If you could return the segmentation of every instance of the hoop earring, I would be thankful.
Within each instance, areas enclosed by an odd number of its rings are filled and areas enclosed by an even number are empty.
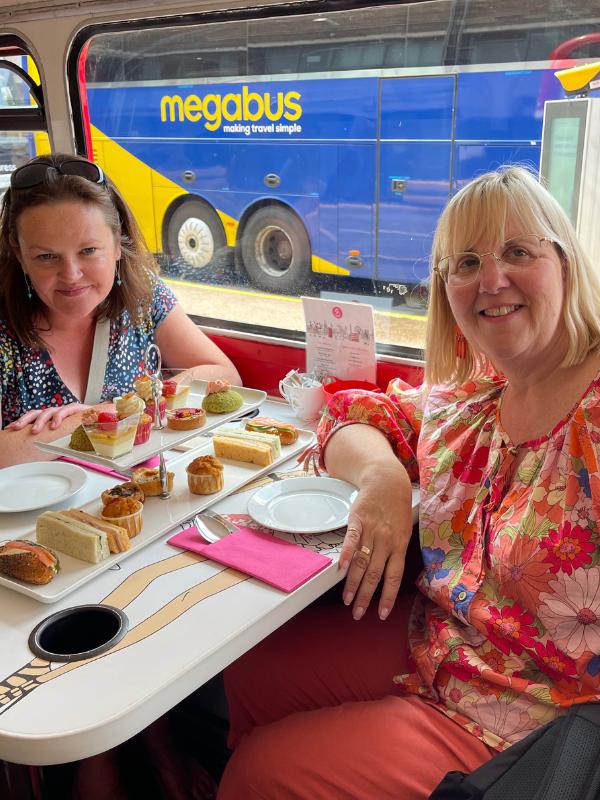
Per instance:
[[[120,271],[120,259],[116,261],[115,282],[116,284],[119,288],[122,284],[122,283]]]
[[[28,277],[26,273],[24,272],[23,271],[24,281],[25,281],[26,293],[29,300],[31,300],[33,296],[33,291],[32,286]]]
[[[458,359],[464,360],[466,356],[466,351],[467,345],[465,336],[457,325],[455,331],[455,353]]]

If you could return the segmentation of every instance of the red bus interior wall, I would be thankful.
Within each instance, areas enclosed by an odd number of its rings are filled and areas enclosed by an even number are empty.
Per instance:
[[[232,360],[240,373],[244,385],[266,391],[268,395],[279,396],[278,383],[290,369],[304,370],[305,365],[305,349],[278,344],[264,343],[218,335],[210,336]],[[401,377],[412,385],[417,385],[423,380],[423,367],[378,361],[377,383],[384,390],[392,378]]]

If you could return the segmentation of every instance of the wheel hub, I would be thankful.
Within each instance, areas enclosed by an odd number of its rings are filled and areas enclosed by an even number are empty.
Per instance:
[[[202,268],[208,265],[212,260],[214,253],[214,240],[209,226],[202,220],[194,217],[189,217],[182,225],[178,232],[177,238],[178,248],[183,259],[189,264],[195,267]]]
[[[270,226],[264,228],[256,240],[256,260],[262,271],[266,274],[275,277],[280,277],[290,269],[294,255],[292,241],[284,230],[276,226]]]

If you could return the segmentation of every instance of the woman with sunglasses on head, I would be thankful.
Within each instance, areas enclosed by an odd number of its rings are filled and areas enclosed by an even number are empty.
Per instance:
[[[343,596],[352,613],[341,605],[308,609],[229,667],[224,676],[230,707],[230,745],[236,749],[222,779],[218,798],[309,797],[314,800],[349,798],[426,799],[448,770],[471,771],[577,702],[600,699],[600,400],[600,278],[579,244],[566,213],[526,169],[509,167],[477,178],[451,199],[440,218],[433,244],[425,385],[417,389],[395,379],[385,395],[352,390],[336,393],[318,429],[322,461],[329,473],[359,486],[339,562],[348,569]],[[411,529],[411,481],[420,481],[420,542],[423,564],[416,597],[398,595]],[[374,589],[382,581],[381,595],[375,600]]]
[[[1,397],[0,466],[47,457],[33,445],[33,438],[50,441],[71,432],[80,423],[81,411],[132,390],[134,379],[141,373],[146,346],[153,341],[159,346],[165,367],[186,368],[188,377],[211,379],[224,378],[239,384],[239,375],[230,360],[192,323],[165,284],[157,276],[157,266],[127,205],[97,164],[65,153],[40,156],[15,170],[4,197],[0,217],[0,387]]]

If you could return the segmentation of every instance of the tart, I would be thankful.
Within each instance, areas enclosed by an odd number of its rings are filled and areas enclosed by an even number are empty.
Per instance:
[[[219,491],[223,488],[224,482],[224,470],[223,465],[220,460],[213,456],[209,455],[205,455],[194,459],[186,468],[189,490],[194,494],[205,495],[214,493]]]
[[[102,492],[101,497],[103,505],[105,505],[117,499],[126,498],[131,498],[143,503],[145,499],[144,493],[137,484],[132,481],[124,482]]]
[[[139,468],[132,471],[132,480],[141,490],[145,496],[160,496],[162,491],[159,468]],[[167,490],[170,492],[173,488],[174,473],[167,470]]]
[[[197,408],[186,407],[182,408],[175,408],[171,410],[167,410],[167,426],[172,429],[177,430],[190,430],[198,428],[205,424],[206,418],[206,412],[201,408]]]
[[[124,497],[112,501],[105,505],[101,513],[102,517],[119,526],[126,529],[131,538],[137,535],[142,529],[142,514],[143,506],[141,502],[130,497]]]

